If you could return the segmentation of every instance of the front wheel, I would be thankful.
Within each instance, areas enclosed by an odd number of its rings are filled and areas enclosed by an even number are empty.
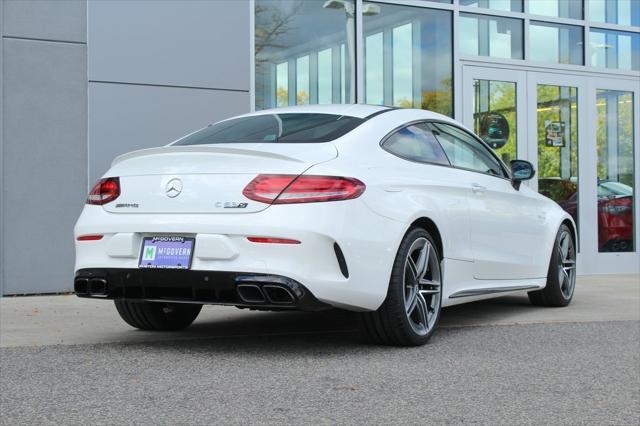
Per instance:
[[[561,307],[567,306],[571,301],[575,290],[576,274],[576,251],[574,241],[570,230],[567,225],[563,224],[558,231],[551,256],[547,279],[547,283],[544,289],[527,293],[531,303],[538,306]]]
[[[114,302],[118,312],[123,320],[130,325],[136,328],[144,330],[165,331],[174,331],[183,329],[189,326],[197,317],[203,305],[195,304],[167,303],[139,301],[133,301],[116,299]]]
[[[442,279],[439,253],[432,237],[425,229],[414,228],[407,233],[401,243],[394,262],[387,297],[379,309],[375,311],[361,314],[361,323],[363,331],[373,342],[387,345],[416,346],[425,344],[432,335],[438,323],[441,311],[441,297]]]

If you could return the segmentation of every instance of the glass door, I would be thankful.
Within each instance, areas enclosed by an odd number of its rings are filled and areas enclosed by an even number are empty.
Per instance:
[[[639,108],[640,89],[636,81],[627,80],[603,79],[593,77],[465,65],[462,74],[463,122],[494,148],[506,163],[515,158],[525,159],[533,163],[538,173],[528,186],[558,203],[575,220],[579,233],[578,273],[583,274],[640,273],[638,188],[639,141]]]
[[[483,67],[465,66],[463,70],[463,122],[492,147],[507,165],[512,160],[518,158],[525,158],[526,146],[526,116],[523,112],[526,106],[525,98],[526,73],[517,71]]]
[[[640,151],[639,147],[640,135],[639,110],[640,87],[637,81],[593,78],[588,81],[587,99],[590,128],[590,147],[593,153],[590,163],[591,168],[589,179],[593,183],[585,194],[583,204],[589,207],[588,212],[590,248],[585,257],[584,273],[640,273],[640,252],[638,248],[640,233],[638,226],[640,219],[638,200]]]
[[[588,209],[583,209],[584,195],[584,187],[588,185],[582,175],[588,165],[590,151],[588,147],[588,124],[586,118],[586,79],[572,76],[545,73],[527,72],[528,116],[528,130],[527,159],[533,163],[537,172],[531,187],[543,195],[553,200],[572,217],[578,228],[579,240],[578,272],[584,273],[582,255],[589,247],[593,232],[589,231]]]

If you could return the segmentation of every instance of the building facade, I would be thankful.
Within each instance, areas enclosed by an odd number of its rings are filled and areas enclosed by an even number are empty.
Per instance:
[[[258,0],[166,1],[2,0],[0,10],[1,60],[0,167],[0,283],[2,294],[48,293],[72,290],[73,256],[72,228],[91,183],[106,171],[113,157],[127,151],[165,144],[186,133],[226,117],[256,109],[308,103],[366,103],[430,109],[458,119],[477,132],[506,162],[517,157],[533,162],[539,174],[529,185],[555,200],[575,218],[580,230],[579,274],[640,273],[638,179],[640,121],[640,0]]]

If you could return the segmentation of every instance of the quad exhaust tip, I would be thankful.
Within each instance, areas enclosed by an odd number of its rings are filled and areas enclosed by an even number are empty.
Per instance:
[[[264,294],[259,286],[254,284],[239,284],[237,287],[238,294],[242,301],[249,303],[263,303],[267,301]]]
[[[237,292],[241,300],[246,303],[257,304],[267,303],[281,305],[289,305],[294,304],[295,298],[289,289],[281,286],[269,284],[265,284],[261,286],[256,284],[237,284]]]
[[[293,295],[287,288],[279,286],[273,285],[263,285],[263,289],[267,296],[270,301],[275,304],[293,304],[295,300]]]
[[[108,284],[106,279],[102,278],[77,278],[74,283],[74,289],[76,293],[81,294],[89,294],[93,296],[108,296]]]

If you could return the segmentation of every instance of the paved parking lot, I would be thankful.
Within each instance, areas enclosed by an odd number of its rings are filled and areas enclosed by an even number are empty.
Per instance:
[[[445,309],[441,328],[428,346],[417,348],[375,347],[360,341],[354,316],[345,312],[309,313],[246,312],[232,308],[207,307],[193,326],[182,333],[152,333],[133,330],[120,321],[111,302],[84,300],[69,296],[6,298],[0,300],[0,424],[54,423],[141,424],[371,423],[502,424],[537,423],[638,424],[640,420],[640,276],[581,277],[573,305],[563,309],[547,309],[530,306],[525,297],[516,296]]]

